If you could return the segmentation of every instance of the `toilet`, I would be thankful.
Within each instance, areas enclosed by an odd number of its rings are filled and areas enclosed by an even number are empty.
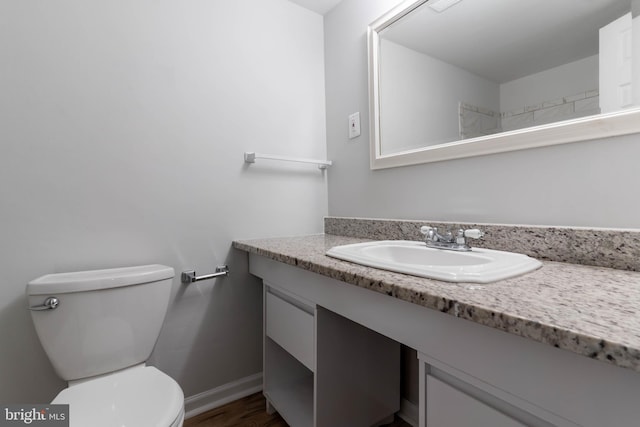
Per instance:
[[[39,339],[57,374],[68,383],[68,387],[59,393],[51,403],[56,404],[69,404],[70,427],[181,427],[184,420],[184,394],[180,387],[172,378],[153,367],[145,364],[154,347],[164,320],[170,297],[174,269],[163,265],[146,265],[133,267],[45,275],[28,283],[26,292],[33,320]]]

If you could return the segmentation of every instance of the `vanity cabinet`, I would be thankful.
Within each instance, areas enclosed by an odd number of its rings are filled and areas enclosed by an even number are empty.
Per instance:
[[[557,425],[578,427],[568,420],[562,420],[541,408],[529,405],[526,401],[496,388],[479,380],[436,361],[419,352],[418,357],[420,365],[419,372],[420,416],[419,425],[431,427],[466,426],[514,427],[549,427]]]
[[[265,321],[265,335],[281,346],[286,351],[294,357],[308,369],[313,371],[315,364],[315,303],[303,302],[299,299],[276,291],[273,287],[265,286],[264,305]]]
[[[526,427],[525,425],[504,414],[487,404],[430,375],[426,375],[426,425],[430,427],[469,426],[515,427]]]
[[[309,358],[309,344],[288,344],[274,332],[265,333],[265,396],[292,426],[306,425],[364,427],[378,422],[375,418],[398,410],[398,342],[418,351],[420,392],[418,406],[420,427],[460,426],[597,427],[638,427],[640,418],[640,373],[609,364],[427,308],[382,293],[356,286],[252,253],[249,258],[250,272],[264,280],[265,291],[293,298],[297,302],[287,301],[313,318],[313,355]],[[361,414],[374,411],[377,405],[371,403],[387,393],[397,394],[380,402],[396,402],[395,407],[366,420],[347,422],[340,415],[331,419],[334,414]],[[287,405],[306,398],[307,424],[291,421]],[[280,398],[274,391],[276,384],[304,383],[304,393],[293,393],[289,399]],[[295,321],[309,334],[309,317]],[[270,310],[267,305],[265,325],[275,325],[269,318]],[[364,397],[370,391],[377,395],[368,400]]]
[[[391,419],[399,408],[400,350],[398,343],[326,309],[307,299],[294,294],[283,287],[264,280],[264,392],[269,413],[277,410],[291,427],[340,427],[372,426]]]

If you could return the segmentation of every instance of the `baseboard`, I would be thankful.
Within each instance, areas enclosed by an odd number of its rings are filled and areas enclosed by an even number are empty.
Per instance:
[[[262,390],[263,378],[262,373],[258,373],[223,385],[187,398],[185,398],[185,419],[187,419],[260,391]],[[397,415],[413,427],[418,427],[418,406],[405,399],[401,399],[400,409]]]
[[[185,420],[228,403],[242,398],[262,390],[263,377],[261,372],[220,386],[193,396],[185,398]]]
[[[418,406],[411,402],[406,399],[401,399],[400,410],[397,414],[402,419],[413,427],[417,427],[419,422],[419,417]]]

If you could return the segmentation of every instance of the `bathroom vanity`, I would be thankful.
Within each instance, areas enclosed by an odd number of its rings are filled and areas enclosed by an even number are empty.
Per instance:
[[[399,410],[400,370],[400,347],[399,343],[332,312],[313,302],[292,292],[293,283],[273,277],[264,280],[264,394],[268,403],[268,412],[278,410],[291,426],[368,426],[392,421],[394,413]]]
[[[368,404],[361,393],[365,376],[373,377],[370,396],[398,404],[397,385],[397,350],[393,343],[401,343],[418,351],[420,374],[419,425],[432,427],[449,426],[637,426],[640,420],[640,323],[637,316],[640,305],[640,276],[639,272],[548,261],[540,269],[522,276],[483,285],[444,282],[375,269],[327,257],[324,253],[334,246],[363,242],[369,239],[328,234],[234,242],[234,247],[249,253],[249,271],[262,279],[265,286],[265,394],[269,402],[293,425],[370,426],[389,411],[383,411],[356,423],[336,419],[326,422],[321,418],[334,411],[331,401],[324,401],[323,381],[344,393],[339,401]],[[306,405],[272,395],[270,382],[289,375],[306,379]],[[306,421],[294,422],[289,414],[298,409],[307,414]],[[356,387],[349,389],[340,384],[352,376]],[[323,368],[322,358],[332,361]],[[396,387],[386,393],[384,387]]]

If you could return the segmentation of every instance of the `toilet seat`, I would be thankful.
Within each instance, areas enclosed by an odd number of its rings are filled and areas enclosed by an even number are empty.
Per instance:
[[[181,426],[184,418],[184,395],[178,384],[171,378],[154,367],[146,366],[138,366],[129,369],[72,385],[59,393],[52,404],[70,404],[70,426],[85,427],[173,427]]]

